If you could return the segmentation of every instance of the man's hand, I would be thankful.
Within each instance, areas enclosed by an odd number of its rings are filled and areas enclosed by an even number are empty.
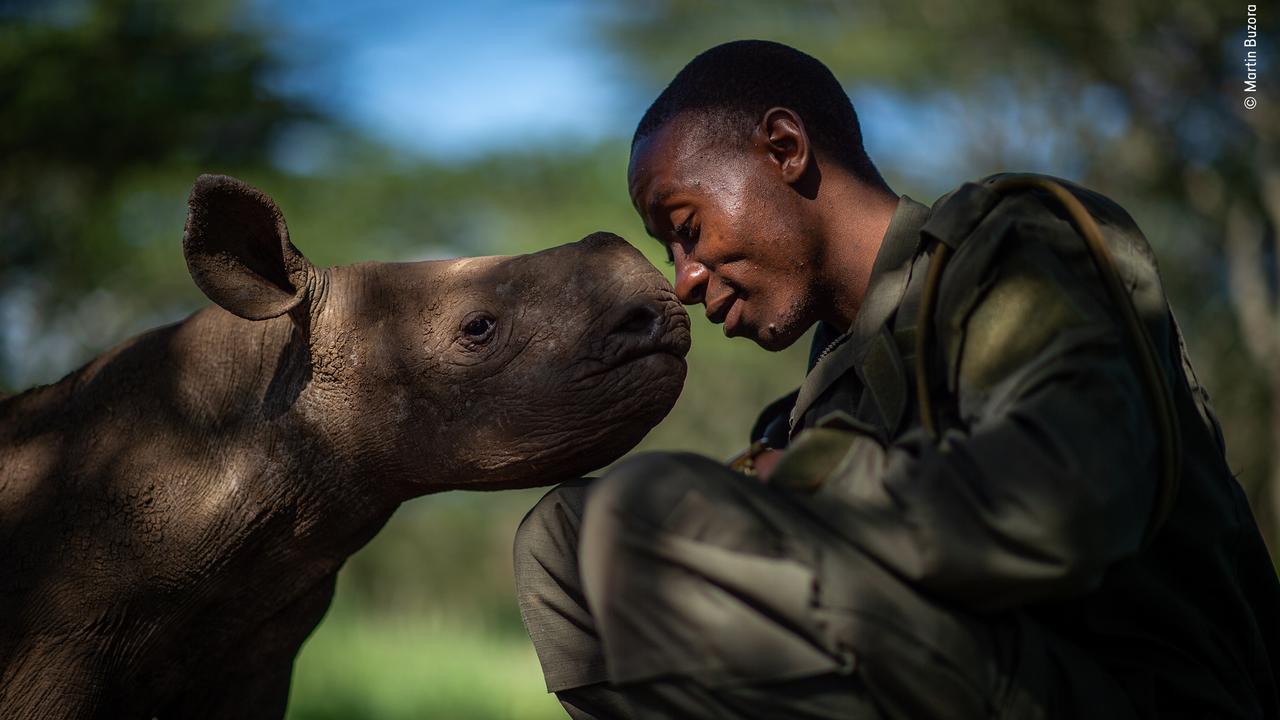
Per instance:
[[[839,473],[842,477],[850,472],[860,477],[878,473],[884,458],[884,448],[878,441],[863,432],[828,426],[821,426],[801,431],[785,450],[768,450],[756,456],[756,472],[758,477],[772,486],[802,493],[813,493]]]
[[[766,449],[754,458],[753,462],[757,480],[763,484],[767,484],[774,468],[784,454],[784,450],[772,449]]]

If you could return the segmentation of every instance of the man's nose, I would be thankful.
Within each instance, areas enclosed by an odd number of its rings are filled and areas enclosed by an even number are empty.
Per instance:
[[[708,270],[701,263],[685,259],[676,258],[676,276],[675,291],[680,302],[686,305],[694,305],[704,301],[705,293],[709,278]]]

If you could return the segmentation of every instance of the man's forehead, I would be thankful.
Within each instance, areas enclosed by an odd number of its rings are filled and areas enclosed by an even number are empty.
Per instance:
[[[640,201],[639,193],[650,190],[655,180],[660,179],[673,163],[671,144],[664,127],[643,137],[633,146],[628,168],[629,188],[634,200]]]
[[[638,140],[632,148],[628,171],[629,190],[634,201],[638,206],[664,200],[675,189],[671,186],[697,171],[709,158],[710,153],[723,151],[723,146],[714,139],[700,118],[687,114],[682,114],[664,123],[652,132]],[[646,201],[640,193],[649,193],[652,197]]]

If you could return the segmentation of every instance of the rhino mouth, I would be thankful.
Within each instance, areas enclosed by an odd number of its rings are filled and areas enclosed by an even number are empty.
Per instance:
[[[664,358],[684,366],[691,343],[689,317],[682,307],[677,302],[654,302],[636,306],[622,313],[605,338],[608,349],[592,363],[593,367],[580,378],[585,379],[613,371],[646,358]]]
[[[609,365],[609,369],[613,369],[641,359],[658,355],[666,355],[683,363],[689,348],[689,341],[686,333],[682,340],[678,338],[664,338],[652,344],[639,346],[627,349],[614,358]]]
[[[611,336],[625,339],[607,365],[617,367],[642,358],[662,354],[673,356],[683,362],[691,346],[690,325],[687,313],[679,303],[665,300],[635,306],[626,311],[610,332]]]

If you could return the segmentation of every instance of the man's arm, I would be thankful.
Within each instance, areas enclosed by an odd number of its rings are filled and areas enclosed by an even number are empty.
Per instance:
[[[1061,221],[1039,220],[1015,223],[1001,238],[972,238],[949,265],[938,310],[939,352],[949,357],[961,427],[948,431],[938,445],[917,429],[886,449],[862,437],[827,478],[828,490],[848,500],[853,516],[842,532],[867,551],[924,588],[977,609],[991,610],[1080,593],[1094,588],[1110,565],[1138,551],[1152,510],[1157,481],[1157,433],[1152,424],[1150,406],[1117,317],[1107,303],[1078,236]],[[998,252],[981,245],[999,242]],[[786,459],[777,471],[786,474]]]

